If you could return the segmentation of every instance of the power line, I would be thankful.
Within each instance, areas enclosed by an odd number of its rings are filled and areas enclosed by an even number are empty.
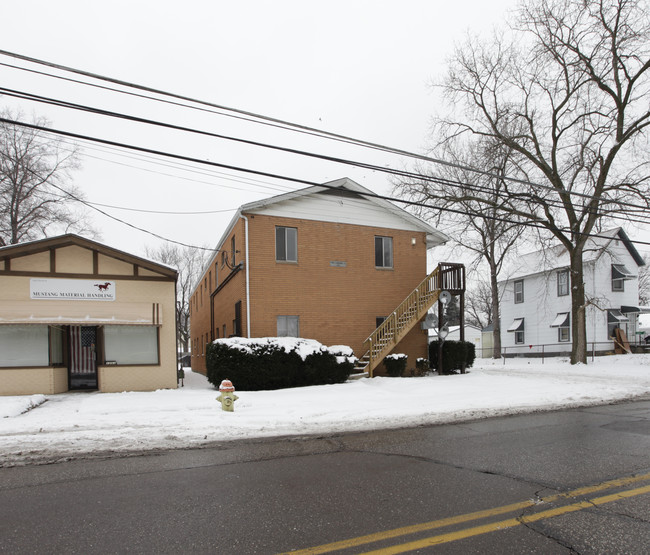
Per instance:
[[[81,139],[124,148],[132,149],[136,151],[222,168],[297,183],[308,186],[315,186],[332,189],[336,189],[338,187],[308,180],[246,168],[209,161],[128,144],[88,136],[7,119],[0,117],[0,123],[6,123],[20,126],[35,130],[47,132],[77,139]],[[369,192],[364,192],[359,195],[403,204],[428,208],[437,208],[422,202],[412,201]],[[547,229],[539,222],[518,222],[505,218],[480,214],[473,214],[479,217],[512,223],[517,223],[525,227],[531,227],[541,229]],[[165,240],[167,239],[152,232],[139,228],[135,225],[124,222],[131,227]],[[467,215],[467,210],[457,210],[450,208],[444,208],[449,212]],[[576,232],[581,235],[592,237],[611,238],[606,236]],[[650,242],[632,241],[637,244],[650,245]],[[95,207],[91,207],[108,216],[118,220]],[[186,246],[191,246],[175,241],[169,241]],[[571,233],[571,229],[562,231]]]
[[[210,107],[255,119],[250,121],[257,123],[270,124],[294,131],[312,134],[320,137],[417,159],[449,167],[473,172],[477,174],[547,190],[560,194],[579,196],[591,200],[595,198],[600,201],[612,202],[608,199],[574,191],[559,191],[553,187],[532,182],[513,177],[497,175],[492,172],[423,155],[392,147],[355,138],[287,121],[194,98],[94,73],[0,49],[0,54],[17,59],[98,80],[149,93]],[[117,89],[114,91],[126,94],[133,94],[128,92]],[[10,66],[18,69],[30,70],[16,66]],[[86,85],[93,86],[95,84],[79,82]],[[148,97],[152,100],[163,101],[156,98]],[[648,207],[633,206],[637,208],[645,209]]]
[[[37,95],[0,87],[0,91],[4,91],[7,94],[21,98],[55,105],[139,123],[147,124],[175,130],[187,132],[240,143],[328,161],[392,174],[411,179],[425,180],[453,186],[469,186],[475,190],[489,192],[488,188],[474,184],[470,185],[456,181],[439,177],[428,176],[404,170],[388,169],[377,165],[290,148],[196,129],[138,117]],[[622,201],[617,201],[617,206],[625,206],[641,210],[647,208],[639,205]],[[564,191],[563,194],[578,196],[592,200],[593,196],[582,193],[571,191]],[[552,207],[560,207],[562,202],[558,199],[547,199],[546,202]],[[468,166],[456,165],[456,169],[461,169],[472,172],[481,171]],[[557,193],[557,190],[549,186],[538,186],[544,189]],[[505,176],[490,175],[502,180],[514,180]],[[534,183],[515,180],[519,182],[535,186]],[[617,219],[622,216],[609,215],[608,217]],[[518,194],[524,198],[531,196],[528,194]],[[601,199],[603,203],[612,202],[606,199]],[[636,220],[636,224],[648,222]],[[585,208],[588,213],[593,213],[589,208]]]

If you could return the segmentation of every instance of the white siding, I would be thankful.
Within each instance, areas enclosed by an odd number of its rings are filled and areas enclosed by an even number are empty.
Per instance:
[[[270,204],[266,206],[254,208],[249,212],[271,216],[292,218],[376,227],[414,231],[423,231],[423,227],[419,227],[403,218],[363,198],[353,198],[345,196],[337,196],[325,194],[313,194]]]

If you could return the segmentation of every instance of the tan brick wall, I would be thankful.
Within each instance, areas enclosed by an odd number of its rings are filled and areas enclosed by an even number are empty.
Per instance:
[[[118,367],[100,367],[98,370],[99,391],[106,392],[139,391],[150,391],[163,388],[176,388],[177,384],[175,370],[169,367],[161,368],[157,366],[122,366]]]
[[[54,385],[52,368],[22,368],[16,369],[0,368],[0,383],[1,381],[0,395],[19,395],[42,394],[53,394],[61,391],[55,391]],[[66,391],[67,389],[67,378],[66,380]]]

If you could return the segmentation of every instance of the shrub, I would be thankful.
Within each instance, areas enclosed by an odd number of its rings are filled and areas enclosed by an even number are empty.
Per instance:
[[[353,369],[354,360],[347,351],[340,358],[316,341],[294,338],[261,338],[255,339],[232,338],[216,340],[208,346],[206,360],[208,381],[216,387],[225,379],[230,379],[239,390],[269,390],[302,386],[340,383],[346,381]]]
[[[450,374],[457,373],[472,366],[475,359],[475,347],[473,343],[465,341],[450,341],[443,342],[442,349],[442,372],[438,367],[438,341],[432,341],[429,345],[429,359],[431,362],[431,367],[438,371],[439,374]]]
[[[403,354],[392,354],[386,356],[383,361],[387,372],[388,376],[393,377],[399,377],[403,375],[405,371],[407,363],[407,355]]]
[[[429,364],[429,360],[425,358],[417,358],[415,369],[411,371],[413,377],[420,377],[425,376],[429,372],[430,368]]]

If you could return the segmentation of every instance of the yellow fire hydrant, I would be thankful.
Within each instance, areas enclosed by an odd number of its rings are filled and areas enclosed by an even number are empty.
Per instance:
[[[219,388],[220,394],[216,399],[216,400],[221,402],[222,410],[232,412],[234,411],[234,403],[238,398],[238,396],[234,394],[235,389],[231,381],[226,379],[222,381]]]

